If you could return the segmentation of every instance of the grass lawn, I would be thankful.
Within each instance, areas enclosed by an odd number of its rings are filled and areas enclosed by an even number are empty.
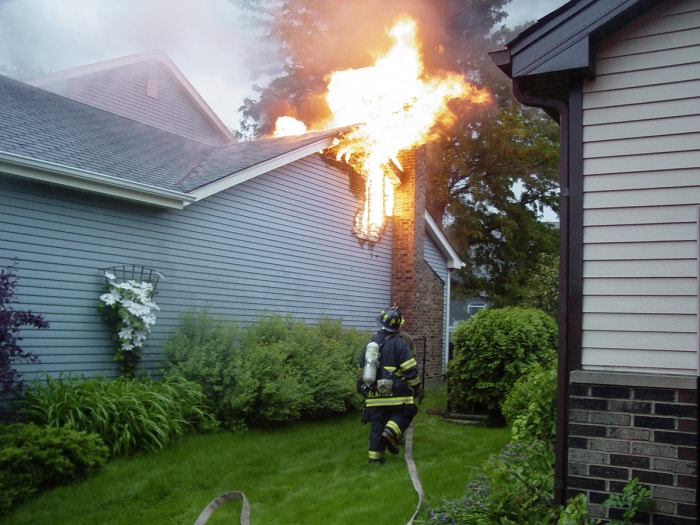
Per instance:
[[[141,454],[112,461],[95,476],[84,482],[51,490],[0,518],[0,524],[143,525],[191,525],[206,505],[219,494],[234,490],[243,491],[251,504],[251,523],[258,525],[354,525],[362,523],[405,524],[413,513],[418,501],[408,474],[402,451],[398,456],[388,454],[385,465],[367,465],[367,439],[369,426],[360,424],[359,412],[319,422],[304,422],[287,426],[236,433],[221,432],[207,435],[190,435],[158,454]],[[439,416],[426,414],[427,408],[445,408],[445,395],[442,389],[429,390],[414,423],[414,442],[413,455],[427,501],[425,507],[462,496],[469,466],[476,466],[492,453],[497,453],[510,438],[508,428],[488,429],[448,423]],[[235,500],[220,507],[209,519],[208,525],[239,523],[241,503]]]

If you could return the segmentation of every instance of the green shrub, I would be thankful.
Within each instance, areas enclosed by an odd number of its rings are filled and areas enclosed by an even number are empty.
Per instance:
[[[42,427],[30,424],[17,423],[9,425],[0,425],[0,514],[6,512],[15,504],[27,499],[41,490],[87,478],[107,462],[109,451],[98,435],[64,428]]]
[[[236,356],[235,363],[236,373],[234,391],[234,410],[240,419],[247,423],[258,424],[293,421],[300,418],[304,398],[310,395],[306,386],[302,383],[299,370],[289,365],[290,342],[278,341],[267,344],[259,344],[247,347]]]
[[[429,510],[428,523],[518,525],[550,523],[560,513],[553,500],[554,488],[554,453],[549,444],[541,441],[534,441],[527,444],[507,444],[500,454],[489,457],[479,469],[475,469],[467,484],[464,498],[444,503],[441,508]]]
[[[114,456],[128,455],[138,450],[153,451],[161,450],[175,439],[193,429],[209,430],[216,427],[216,422],[206,406],[203,394],[198,384],[172,376],[158,382],[145,378],[108,380],[103,378],[83,378],[61,377],[57,379],[48,377],[41,381],[35,381],[26,393],[23,403],[24,412],[35,422],[58,428],[63,427],[99,434]]]
[[[517,380],[507,395],[501,407],[502,414],[511,428],[512,441],[519,442],[536,439],[554,443],[556,430],[557,378],[557,372],[556,359],[550,363],[536,363],[521,377]]]
[[[534,363],[552,361],[557,345],[557,328],[555,320],[540,310],[518,307],[509,307],[500,309],[484,309],[469,320],[459,325],[453,334],[454,356],[448,366],[450,409],[454,411],[480,411],[500,412],[500,404],[517,379]]]
[[[259,319],[239,331],[233,327],[233,323],[214,318],[205,311],[184,315],[180,330],[165,342],[164,374],[169,375],[174,371],[200,384],[218,419],[227,427],[235,428],[279,422],[287,422],[309,417],[319,417],[346,411],[349,407],[358,407],[359,400],[354,390],[357,356],[368,335],[352,329],[343,328],[339,321],[325,319],[312,326],[291,317],[276,314]]]
[[[367,334],[350,329],[344,329],[339,321],[324,319],[314,326],[278,316],[272,316],[250,326],[245,333],[242,355],[258,352],[264,353],[263,346],[274,347],[284,358],[280,366],[284,368],[285,377],[291,377],[298,391],[299,409],[299,417],[315,417],[344,412],[349,406],[356,406],[357,398],[354,382],[357,366],[357,355],[367,339]]]
[[[218,420],[225,424],[235,419],[233,391],[235,376],[234,356],[239,350],[239,332],[236,324],[212,315],[207,309],[181,314],[178,330],[165,340],[163,344],[164,353],[163,370],[166,376],[173,375],[183,377],[200,385],[205,398]]]

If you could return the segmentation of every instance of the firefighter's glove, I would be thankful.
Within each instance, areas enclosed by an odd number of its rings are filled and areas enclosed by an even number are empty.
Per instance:
[[[363,407],[362,412],[361,420],[361,424],[365,424],[369,423],[369,418],[366,407]]]
[[[413,394],[416,404],[421,404],[424,398],[424,390],[422,384],[420,384],[413,387]]]
[[[364,396],[367,396],[370,390],[370,387],[363,382],[363,380],[362,376],[357,376],[356,381],[356,391]]]

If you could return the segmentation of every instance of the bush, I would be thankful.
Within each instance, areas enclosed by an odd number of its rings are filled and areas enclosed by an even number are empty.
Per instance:
[[[29,424],[18,423],[10,425],[0,425],[0,514],[8,511],[14,504],[27,499],[41,490],[87,478],[107,462],[109,451],[99,436],[65,428],[42,427]]]
[[[536,363],[521,377],[517,380],[502,404],[501,409],[507,423],[511,426],[512,441],[519,442],[528,441],[536,439],[545,441],[553,444],[556,435],[557,371],[556,360],[545,364]]]
[[[358,406],[359,400],[354,390],[357,356],[368,335],[352,329],[343,328],[339,321],[321,320],[318,325],[309,326],[288,316],[274,315],[260,319],[238,332],[231,323],[215,318],[205,312],[185,314],[180,330],[165,342],[164,374],[176,371],[201,385],[218,418],[225,426],[234,428],[278,422],[287,422],[307,417],[320,417],[345,411],[349,408]]]
[[[250,411],[250,406],[240,406],[246,420],[259,423],[269,421],[289,421],[303,417],[316,417],[345,412],[347,408],[356,406],[357,400],[354,383],[357,367],[357,356],[368,336],[351,329],[344,329],[339,321],[321,320],[317,326],[310,326],[287,317],[273,316],[261,320],[246,329],[239,355],[240,365],[236,366],[238,398],[247,400],[254,399],[253,405],[258,407]],[[261,361],[275,365],[273,371],[260,368]],[[266,374],[277,378],[277,385],[270,386]]]
[[[17,284],[16,268],[17,264],[16,260],[12,266],[0,269],[0,397],[12,392],[22,392],[24,384],[22,377],[12,365],[17,362],[23,362],[36,363],[40,360],[33,353],[24,351],[19,344],[22,339],[20,335],[20,327],[27,326],[38,328],[48,328],[49,324],[41,315],[37,315],[28,310],[16,310],[12,305],[18,302],[15,296],[15,288]]]
[[[159,382],[146,378],[109,380],[102,378],[80,378],[62,377],[58,379],[47,377],[42,381],[34,381],[26,393],[23,403],[24,412],[33,422],[58,428],[65,427],[97,434],[108,446],[113,457],[127,455],[138,450],[155,451],[163,449],[176,438],[193,429],[208,430],[215,428],[217,424],[205,404],[201,389],[197,384],[173,376]]]
[[[449,393],[448,399],[451,411],[477,411],[482,410],[499,413],[501,403],[517,379],[534,363],[551,361],[555,356],[557,344],[557,325],[553,318],[540,310],[518,307],[508,307],[500,309],[484,309],[467,321],[459,325],[453,335],[454,357],[448,365]]]
[[[554,490],[554,454],[549,444],[541,441],[534,441],[527,444],[507,444],[500,454],[491,456],[485,461],[480,469],[475,469],[467,484],[464,498],[445,503],[441,508],[430,510],[428,523],[433,524],[482,524],[516,525],[550,523],[559,514],[559,510],[554,504],[553,498]]]
[[[214,316],[207,309],[181,314],[178,330],[165,340],[163,344],[164,354],[163,371],[166,376],[173,375],[183,377],[199,385],[206,400],[217,419],[225,425],[235,419],[233,391],[234,379],[234,357],[239,348],[239,333],[236,325]]]

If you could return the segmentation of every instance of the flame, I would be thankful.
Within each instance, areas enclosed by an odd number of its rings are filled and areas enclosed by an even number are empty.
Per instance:
[[[292,117],[286,116],[277,118],[273,135],[273,136],[278,137],[304,134],[307,130],[307,126],[302,122]]]
[[[355,219],[355,232],[360,238],[374,242],[378,241],[388,216],[393,216],[394,198],[394,187],[400,183],[391,163],[402,169],[397,159],[400,152],[433,139],[432,132],[437,122],[447,122],[455,118],[448,108],[448,103],[456,98],[476,104],[484,104],[490,100],[490,95],[467,82],[462,75],[451,73],[437,77],[425,78],[423,65],[416,39],[416,21],[407,17],[399,20],[387,33],[394,43],[387,54],[377,60],[373,66],[333,72],[330,76],[326,100],[333,117],[327,126],[334,127],[356,125],[353,130],[339,139],[332,148],[337,157],[350,165],[366,179],[365,202]]]

